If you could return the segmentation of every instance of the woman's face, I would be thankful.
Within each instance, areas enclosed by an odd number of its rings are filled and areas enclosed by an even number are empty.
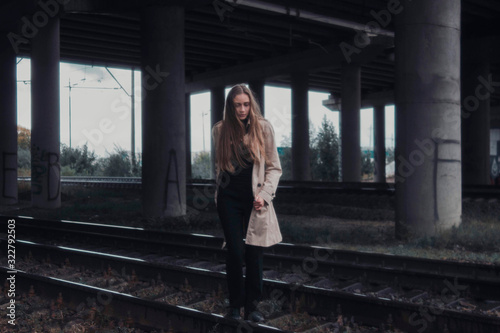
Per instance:
[[[247,119],[248,116],[250,111],[250,99],[248,95],[243,93],[238,95],[233,99],[233,103],[236,111],[236,117],[243,121],[243,120]]]

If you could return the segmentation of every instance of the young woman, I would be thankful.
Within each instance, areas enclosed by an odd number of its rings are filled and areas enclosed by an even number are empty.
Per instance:
[[[262,314],[256,309],[262,293],[263,248],[279,243],[282,239],[272,201],[275,196],[277,185],[282,172],[275,142],[273,126],[262,117],[259,107],[251,90],[244,85],[240,84],[233,87],[229,93],[225,102],[224,119],[213,126],[212,132],[215,145],[216,183],[216,205],[224,233],[227,248],[226,269],[229,297],[229,309],[226,316],[235,319],[241,319],[240,310],[244,306],[244,318],[256,322],[264,320]],[[243,276],[243,265],[246,265],[245,280]]]

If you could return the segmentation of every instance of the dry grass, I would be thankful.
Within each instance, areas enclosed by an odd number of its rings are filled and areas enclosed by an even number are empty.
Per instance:
[[[480,219],[465,218],[461,226],[432,237],[422,237],[403,242],[395,239],[394,222],[390,221],[375,221],[349,220],[326,217],[312,217],[279,215],[280,225],[286,242],[327,246],[334,248],[358,251],[364,251],[429,258],[461,261],[500,264],[500,221],[491,216]]]
[[[432,237],[423,237],[404,242],[396,240],[393,218],[394,211],[390,209],[393,199],[389,197],[370,196],[361,200],[355,197],[347,198],[334,197],[316,198],[301,196],[298,202],[293,202],[293,195],[275,202],[284,242],[325,245],[340,249],[369,251],[430,258],[492,263],[500,264],[500,204],[492,202],[468,202],[463,204],[463,222],[461,226]],[[158,219],[146,219],[142,218],[141,195],[139,190],[118,190],[72,187],[63,187],[62,204],[61,209],[51,210],[37,209],[30,207],[29,186],[20,184],[23,191],[20,195],[20,202],[17,206],[0,207],[3,214],[35,216],[40,218],[76,220],[144,227],[148,229],[172,231],[200,232],[221,236],[222,234],[214,204],[210,202],[199,210],[191,209],[186,217]],[[188,193],[188,204],[193,201],[193,193]]]

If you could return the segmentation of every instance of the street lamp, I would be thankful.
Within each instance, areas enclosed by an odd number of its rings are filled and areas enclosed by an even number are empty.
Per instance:
[[[72,87],[71,83],[71,79],[69,77],[68,89],[69,87],[69,96],[68,94],[69,102],[68,100],[69,106],[69,148],[73,147],[72,146],[72,142],[71,127],[71,122],[72,124],[71,117],[71,106],[72,108],[71,95]],[[75,86],[79,84],[77,83],[72,84]]]
[[[206,112],[202,112],[202,125],[203,141],[203,149],[204,153],[206,151],[205,146],[205,132],[204,121],[204,117],[209,114],[208,111],[211,111],[209,110]]]

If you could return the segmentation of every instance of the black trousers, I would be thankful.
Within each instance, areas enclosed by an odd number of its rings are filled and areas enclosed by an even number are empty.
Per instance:
[[[253,207],[253,196],[250,183],[242,188],[239,186],[231,186],[231,184],[225,188],[221,186],[218,191],[217,202],[217,209],[224,233],[227,247],[226,269],[230,306],[236,308],[245,307],[245,312],[249,313],[255,310],[258,302],[262,295],[263,247],[246,245],[243,240],[247,231],[250,214]],[[243,263],[246,267],[245,278],[243,276]]]

